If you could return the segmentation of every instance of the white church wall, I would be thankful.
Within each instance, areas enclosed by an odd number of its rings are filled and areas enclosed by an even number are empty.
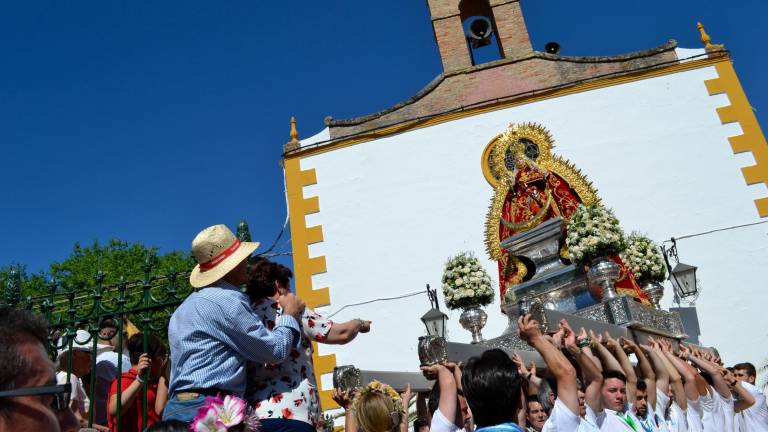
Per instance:
[[[717,75],[714,67],[705,67],[480,114],[302,158],[301,169],[316,169],[317,184],[303,188],[305,197],[319,196],[320,212],[306,216],[307,226],[322,225],[324,241],[310,245],[310,256],[325,256],[327,272],[313,276],[313,287],[330,287],[331,306],[319,309],[328,315],[347,305],[422,291],[426,282],[439,289],[443,265],[448,256],[464,250],[474,251],[496,279],[496,262],[486,258],[483,241],[483,225],[493,190],[483,177],[480,162],[482,151],[491,139],[514,122],[537,122],[549,129],[555,141],[554,153],[570,160],[593,181],[604,203],[615,210],[626,231],[639,230],[657,240],[759,221],[753,199],[766,193],[746,186],[740,168],[750,164],[748,158],[734,156],[726,137],[739,134],[738,125],[721,125],[715,108],[728,104],[727,96],[709,96],[704,81]],[[763,362],[768,333],[760,326],[768,285],[762,273],[768,266],[768,225],[761,225],[678,241],[681,261],[699,266],[699,277],[705,290],[697,303],[703,344],[718,346],[727,363],[742,361]],[[430,307],[425,295],[421,295],[348,307],[332,317],[337,322],[359,317],[373,320],[373,330],[347,346],[320,345],[320,354],[336,353],[337,365],[352,364],[367,370],[418,370],[417,338],[425,333],[419,318]],[[497,337],[507,325],[497,299],[486,310],[490,316],[483,335]],[[467,343],[471,336],[457,324],[459,312],[449,311],[449,339]],[[671,290],[667,289],[662,306],[671,306]]]

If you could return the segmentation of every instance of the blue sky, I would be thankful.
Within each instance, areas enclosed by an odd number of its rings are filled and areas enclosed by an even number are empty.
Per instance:
[[[187,250],[194,235],[205,226],[225,222],[233,228],[242,217],[249,221],[254,237],[270,244],[281,228],[286,213],[280,159],[283,144],[288,140],[289,116],[296,115],[302,138],[322,130],[324,116],[343,118],[367,114],[390,106],[413,95],[442,71],[425,0],[300,2],[208,1],[148,2],[107,1],[48,2],[32,1],[0,3],[0,185],[0,225],[4,227],[0,264],[24,263],[34,272],[68,256],[74,243],[115,238],[158,246],[162,251]],[[563,55],[609,55],[658,46],[673,37],[681,47],[701,48],[695,21],[702,20],[715,43],[724,43],[734,57],[736,70],[764,129],[768,123],[768,91],[761,80],[767,68],[763,20],[768,14],[768,4],[759,0],[733,2],[652,0],[636,2],[521,0],[534,48],[540,51],[549,40],[561,43]]]

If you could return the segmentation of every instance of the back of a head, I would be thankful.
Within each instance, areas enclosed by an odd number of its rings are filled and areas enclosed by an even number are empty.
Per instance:
[[[400,419],[397,411],[391,398],[382,393],[376,392],[368,392],[357,397],[355,401],[353,411],[354,417],[360,430],[367,432],[388,432],[393,430],[399,426]]]
[[[148,353],[151,358],[159,358],[166,354],[166,350],[160,338],[152,334],[147,334],[147,348],[145,352],[144,347],[144,333],[140,332],[130,337],[127,344],[130,360],[132,364],[138,364],[140,356],[144,353]]]
[[[479,357],[470,358],[463,369],[462,380],[463,391],[472,412],[473,418],[478,427],[484,427],[517,421],[517,414],[520,408],[519,400],[521,388],[521,381],[515,365],[510,358],[504,351],[496,349],[486,351]]]
[[[290,269],[278,263],[264,259],[251,267],[249,278],[247,285],[246,291],[251,301],[256,301],[262,298],[274,295],[276,290],[275,281],[284,286],[288,286],[292,273]]]
[[[46,321],[42,316],[26,310],[18,310],[14,308],[2,306],[0,310],[0,391],[11,390],[16,388],[18,384],[29,378],[33,373],[33,364],[23,355],[18,351],[18,345],[28,340],[38,341],[44,347],[47,341],[48,325]],[[9,414],[10,406],[0,399],[0,415],[5,416]]]

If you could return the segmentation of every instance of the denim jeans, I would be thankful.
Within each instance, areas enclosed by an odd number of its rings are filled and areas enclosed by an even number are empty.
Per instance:
[[[163,411],[163,420],[178,420],[189,423],[196,417],[199,408],[203,407],[205,400],[205,396],[201,395],[193,399],[182,401],[178,400],[175,396],[169,399]]]
[[[314,432],[316,431],[314,427],[308,423],[291,419],[261,419],[261,432]]]

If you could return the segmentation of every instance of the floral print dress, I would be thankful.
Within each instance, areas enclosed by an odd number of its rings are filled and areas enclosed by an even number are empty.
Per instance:
[[[312,341],[323,342],[330,332],[333,322],[306,308],[302,318],[302,331],[300,347],[292,349],[289,358],[282,363],[276,364],[248,363],[246,399],[255,409],[259,419],[289,419],[302,421],[311,424],[317,429],[322,427],[323,420],[312,361]],[[265,298],[251,306],[267,328],[271,330],[275,327],[275,322],[282,312],[278,302],[270,298]]]

